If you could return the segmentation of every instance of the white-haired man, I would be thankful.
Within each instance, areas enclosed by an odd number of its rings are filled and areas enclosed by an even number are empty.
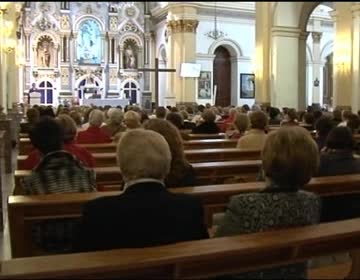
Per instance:
[[[164,179],[170,170],[171,158],[170,148],[163,136],[151,130],[135,129],[124,133],[117,146],[118,163],[125,183],[125,191],[121,194],[116,196],[99,198],[86,204],[84,208],[79,230],[74,246],[75,251],[89,251],[104,250],[116,248],[134,248],[154,246],[184,241],[208,238],[208,233],[203,221],[203,209],[199,198],[184,194],[176,194],[169,192],[164,184]]]
[[[104,115],[102,111],[97,109],[95,109],[90,113],[89,120],[89,127],[85,130],[78,133],[77,139],[77,143],[82,144],[95,143],[93,144],[100,143],[107,143],[112,142],[111,138],[100,128],[103,123],[104,119]]]

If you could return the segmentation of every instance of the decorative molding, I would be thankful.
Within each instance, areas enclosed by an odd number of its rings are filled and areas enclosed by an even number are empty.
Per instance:
[[[198,20],[182,19],[178,20],[171,20],[167,22],[168,37],[169,36],[171,36],[171,34],[176,33],[196,33],[197,25],[198,27],[199,22]]]
[[[280,37],[286,37],[299,38],[301,34],[301,29],[293,27],[278,26],[274,26],[273,28],[272,26],[272,36],[275,37],[275,36]]]
[[[319,43],[321,39],[322,35],[322,32],[311,32],[312,38],[314,43]]]

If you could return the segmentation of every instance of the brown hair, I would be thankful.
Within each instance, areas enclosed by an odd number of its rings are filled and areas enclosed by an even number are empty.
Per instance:
[[[256,129],[264,130],[267,125],[268,121],[267,122],[267,117],[265,113],[261,111],[255,111],[250,114],[250,118],[251,128]]]
[[[178,186],[185,171],[189,164],[185,158],[183,142],[182,138],[179,131],[173,124],[168,121],[160,119],[151,119],[145,123],[144,126],[145,129],[149,129],[159,133],[165,138],[169,145],[172,157],[170,172],[167,177],[165,181],[168,187]]]
[[[262,153],[262,158],[264,173],[273,183],[281,187],[284,187],[297,189],[308,183],[314,173],[316,172],[319,165],[319,154],[317,145],[308,131],[301,127],[295,126],[286,126],[270,133],[267,138]]]

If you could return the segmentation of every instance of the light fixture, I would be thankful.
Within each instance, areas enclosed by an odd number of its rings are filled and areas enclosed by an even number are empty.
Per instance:
[[[206,36],[212,39],[217,40],[227,35],[223,32],[224,31],[218,30],[217,25],[217,9],[216,2],[213,3],[215,3],[214,10],[215,14],[214,15],[214,30],[208,31],[210,32],[205,33]]]

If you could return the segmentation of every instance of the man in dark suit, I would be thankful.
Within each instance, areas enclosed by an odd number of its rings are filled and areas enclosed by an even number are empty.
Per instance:
[[[79,232],[74,244],[74,251],[91,251],[121,248],[137,248],[161,245],[184,241],[208,238],[208,233],[203,221],[203,209],[199,198],[184,194],[176,194],[169,192],[163,182],[170,169],[171,157],[170,149],[165,139],[159,134],[150,130],[135,129],[125,133],[119,142],[117,149],[118,161],[125,185],[125,191],[117,196],[99,198],[86,204],[83,210],[83,215],[80,223]]]

